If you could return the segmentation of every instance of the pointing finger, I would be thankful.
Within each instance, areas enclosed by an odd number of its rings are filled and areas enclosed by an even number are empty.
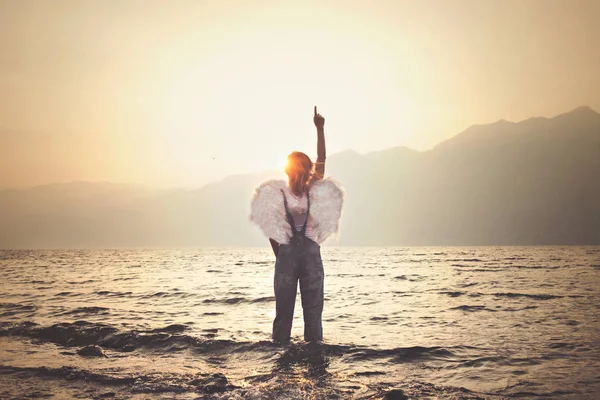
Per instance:
[[[315,116],[319,115],[317,113],[317,106],[314,106],[314,116]]]

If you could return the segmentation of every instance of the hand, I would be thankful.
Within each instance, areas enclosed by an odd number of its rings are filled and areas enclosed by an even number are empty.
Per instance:
[[[318,130],[319,129],[323,129],[325,121],[324,117],[317,113],[317,106],[315,106],[314,109],[314,115],[313,119],[314,123]]]

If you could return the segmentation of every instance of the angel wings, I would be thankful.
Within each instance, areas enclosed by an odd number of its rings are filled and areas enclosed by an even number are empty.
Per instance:
[[[270,180],[263,183],[256,188],[251,201],[251,208],[250,221],[255,222],[266,236],[275,240],[280,243],[288,243],[291,236],[291,229],[286,219],[281,189],[286,187],[287,183],[283,180]],[[329,177],[312,183],[309,192],[311,208],[310,213],[313,219],[313,231],[319,244],[323,242],[333,234],[339,234],[341,214],[345,193],[340,183]]]

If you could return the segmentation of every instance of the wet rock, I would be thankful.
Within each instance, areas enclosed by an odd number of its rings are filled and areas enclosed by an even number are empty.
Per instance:
[[[409,398],[405,395],[403,391],[399,389],[394,389],[392,390],[391,390],[386,393],[385,394],[383,398],[385,400],[408,400]]]
[[[196,392],[212,393],[225,392],[228,388],[228,383],[227,379],[222,373],[217,373],[209,376],[194,379],[190,384],[197,386]]]
[[[188,391],[188,386],[180,379],[174,379],[172,380],[167,377],[164,377],[165,381],[161,381],[160,378],[156,379],[156,377],[140,376],[129,389],[134,393],[165,393],[169,392],[176,393],[183,393]]]
[[[111,334],[115,333],[117,329],[108,325],[102,324],[92,323],[85,321],[76,321],[72,323],[63,323],[55,324],[49,327],[45,327],[37,329],[33,332],[33,336],[45,341],[49,341],[63,345],[70,346],[83,346],[96,344],[103,338]]]
[[[355,376],[366,376],[381,375],[385,375],[386,373],[382,371],[359,371],[354,373]]]
[[[98,346],[94,345],[89,345],[77,350],[77,354],[82,356],[91,357],[107,357],[102,348]]]
[[[33,392],[27,393],[25,397],[28,398],[34,399],[47,398],[54,397],[54,395],[53,393],[45,392],[35,391]]]

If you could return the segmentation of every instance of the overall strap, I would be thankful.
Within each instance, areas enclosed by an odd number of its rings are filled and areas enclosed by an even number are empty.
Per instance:
[[[281,192],[283,196],[284,205],[285,209],[286,217],[290,226],[292,230],[293,235],[295,236],[298,232],[296,229],[293,217],[290,212],[288,206],[287,199],[283,190],[281,188]]]

